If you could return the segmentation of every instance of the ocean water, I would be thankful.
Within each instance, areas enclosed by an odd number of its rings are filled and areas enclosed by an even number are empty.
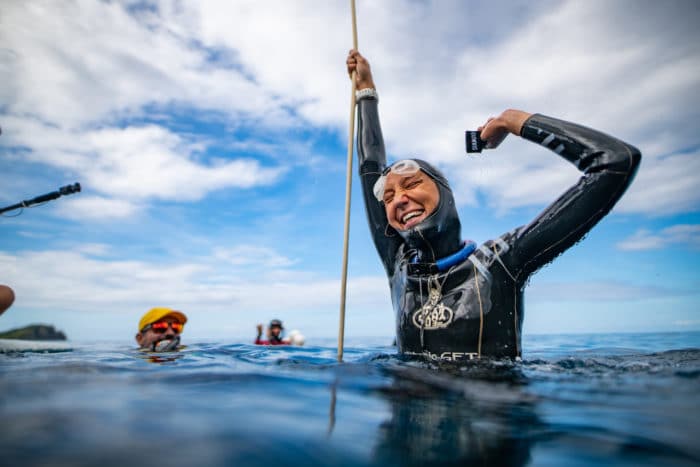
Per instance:
[[[700,466],[700,333],[525,336],[523,361],[486,360],[453,366],[401,359],[389,339],[347,339],[343,363],[337,363],[335,344],[299,347],[268,347],[220,342],[187,342],[187,348],[177,353],[150,354],[136,351],[129,343],[75,343],[73,350],[54,353],[0,353],[0,464],[10,466],[190,466],[327,465],[380,466],[403,465]]]

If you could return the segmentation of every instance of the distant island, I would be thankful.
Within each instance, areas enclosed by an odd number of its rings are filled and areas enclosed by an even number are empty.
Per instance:
[[[36,324],[3,332],[0,333],[0,339],[39,340],[46,341],[68,340],[62,331],[57,331],[53,326],[40,324]]]

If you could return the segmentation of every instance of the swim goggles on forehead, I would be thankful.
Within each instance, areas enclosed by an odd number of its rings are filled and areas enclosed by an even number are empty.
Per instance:
[[[379,202],[383,202],[385,187],[387,176],[391,173],[405,177],[414,175],[416,173],[420,170],[420,166],[415,160],[409,159],[400,160],[385,168],[380,177],[374,184],[373,191],[374,195]]]
[[[157,321],[159,322],[152,323],[146,326],[142,330],[142,332],[147,332],[145,331],[151,330],[155,333],[162,334],[166,332],[169,326],[173,329],[174,332],[179,334],[183,328],[183,324],[176,322],[169,323],[165,321]]]

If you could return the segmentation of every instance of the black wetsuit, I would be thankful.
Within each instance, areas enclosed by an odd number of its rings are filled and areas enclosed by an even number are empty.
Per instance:
[[[456,361],[480,356],[509,357],[521,356],[521,333],[523,318],[523,290],[531,275],[582,238],[617,202],[631,182],[641,159],[639,150],[617,139],[586,127],[537,114],[528,119],[521,132],[522,137],[547,147],[576,166],[584,174],[579,180],[529,224],[515,229],[481,245],[468,257],[444,271],[437,270],[434,262],[458,251],[462,247],[460,225],[451,191],[442,174],[421,160],[421,166],[437,183],[441,198],[435,212],[411,230],[398,232],[389,226],[383,205],[373,195],[373,186],[387,164],[376,99],[369,97],[358,101],[358,146],[359,168],[370,230],[377,250],[388,275],[396,318],[397,346],[402,353],[422,355],[434,360]]]

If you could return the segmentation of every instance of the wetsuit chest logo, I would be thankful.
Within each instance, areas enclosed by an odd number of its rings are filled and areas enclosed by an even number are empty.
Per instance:
[[[439,290],[431,289],[428,302],[415,312],[412,317],[412,322],[417,328],[427,330],[434,330],[448,327],[452,322],[454,315],[453,310],[441,303],[442,295]]]

